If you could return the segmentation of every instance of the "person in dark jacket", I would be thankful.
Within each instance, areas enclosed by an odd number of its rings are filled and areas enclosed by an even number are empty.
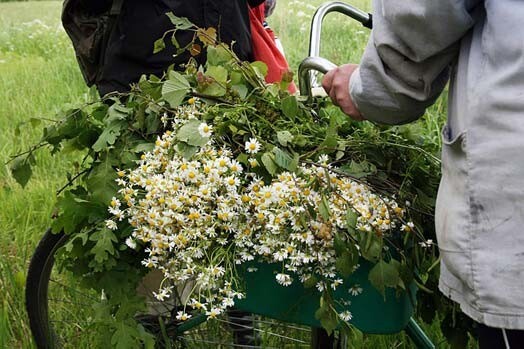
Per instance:
[[[154,74],[160,77],[171,63],[176,67],[188,61],[189,53],[182,54],[175,57],[176,47],[166,39],[166,49],[153,55],[154,42],[174,26],[166,15],[169,11],[180,17],[186,17],[197,26],[203,28],[215,27],[221,41],[230,44],[234,42],[233,49],[241,60],[252,60],[251,36],[248,12],[248,6],[258,6],[265,0],[192,0],[191,2],[180,0],[121,0],[118,10],[119,14],[114,23],[106,42],[102,44],[102,54],[98,63],[100,67],[92,82],[96,85],[101,95],[114,91],[123,92],[128,91],[131,83],[137,82],[142,74]],[[71,37],[76,50],[78,50],[74,37],[69,29],[71,22],[76,22],[91,13],[95,19],[97,14],[108,12],[119,0],[66,0],[64,9],[75,14],[64,12],[63,17],[64,26]],[[182,47],[192,40],[194,33],[179,31],[176,38]]]

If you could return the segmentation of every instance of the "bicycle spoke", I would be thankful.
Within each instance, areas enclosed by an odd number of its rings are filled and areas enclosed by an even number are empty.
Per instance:
[[[269,334],[269,335],[284,339],[299,343],[307,343],[303,341],[295,338],[294,338],[282,335],[272,332],[267,331],[238,323],[234,323],[226,320],[222,320],[217,318],[217,321],[240,327],[247,329],[251,329],[257,332],[266,333],[264,334]]]
[[[273,320],[269,321],[267,320],[263,320],[259,318],[255,318],[253,321],[257,323],[260,323],[278,327],[284,327],[290,329],[302,331],[306,332],[310,332],[310,329],[306,327],[301,327],[292,325],[288,323],[280,322]],[[244,318],[231,316],[227,315],[229,319],[237,320],[241,320]]]
[[[258,348],[262,348],[259,346],[247,345],[230,343],[226,342],[222,342],[207,340],[197,340],[190,338],[189,338],[182,336],[178,336],[177,338],[192,342],[201,343],[211,344],[220,345],[227,345],[228,347],[245,348],[253,348],[257,349]],[[275,347],[270,347],[264,346],[264,349],[280,349]]]
[[[59,282],[54,279],[50,278],[50,280],[49,281],[61,286],[62,287],[66,289],[70,290],[89,299],[96,301],[98,301],[98,299],[79,291],[76,289],[70,286],[64,285],[63,283]]]

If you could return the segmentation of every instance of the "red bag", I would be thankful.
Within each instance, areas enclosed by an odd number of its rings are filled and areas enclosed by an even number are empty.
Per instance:
[[[265,16],[264,13],[264,2],[260,5],[249,9],[249,13],[252,39],[253,56],[255,60],[264,62],[268,67],[268,72],[265,79],[267,83],[280,82],[282,79],[282,75],[290,71],[288,63],[286,59],[275,43],[275,37],[272,30],[264,27]],[[294,94],[297,90],[295,85],[292,81],[288,87],[288,91]]]

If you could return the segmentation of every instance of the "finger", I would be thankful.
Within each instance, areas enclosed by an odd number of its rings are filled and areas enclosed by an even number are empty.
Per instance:
[[[335,75],[336,68],[327,72],[324,76],[322,80],[322,86],[326,92],[327,93],[329,94],[332,86],[333,79]]]
[[[328,94],[333,104],[337,106],[339,105],[338,101],[337,92],[335,88],[331,88],[331,89]]]

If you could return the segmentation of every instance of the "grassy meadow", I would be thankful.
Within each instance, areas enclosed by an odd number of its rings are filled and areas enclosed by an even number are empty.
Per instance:
[[[7,2],[1,0],[0,8],[0,161],[3,165],[0,172],[0,348],[34,348],[24,308],[24,286],[27,266],[33,250],[44,231],[50,224],[56,190],[65,183],[65,172],[78,154],[70,154],[68,158],[52,158],[47,151],[41,152],[36,159],[39,164],[32,179],[25,188],[21,188],[9,174],[7,164],[11,155],[24,151],[40,138],[42,123],[68,104],[78,104],[88,99],[89,91],[84,84],[68,39],[60,25],[61,1]],[[288,0],[279,0],[276,11],[269,21],[283,43],[292,69],[296,71],[301,60],[307,56],[310,19],[316,8],[323,0],[304,1]],[[367,40],[368,31],[339,14],[332,14],[327,17],[324,30],[322,55],[338,64],[358,61]],[[405,335],[387,336],[356,336],[350,339],[350,348],[411,348],[411,344]],[[438,144],[439,123],[445,113],[445,103],[441,101],[428,112],[429,116],[420,124]],[[439,348],[447,347],[436,323],[425,328]],[[370,9],[370,0],[352,0],[354,4],[366,10]]]

